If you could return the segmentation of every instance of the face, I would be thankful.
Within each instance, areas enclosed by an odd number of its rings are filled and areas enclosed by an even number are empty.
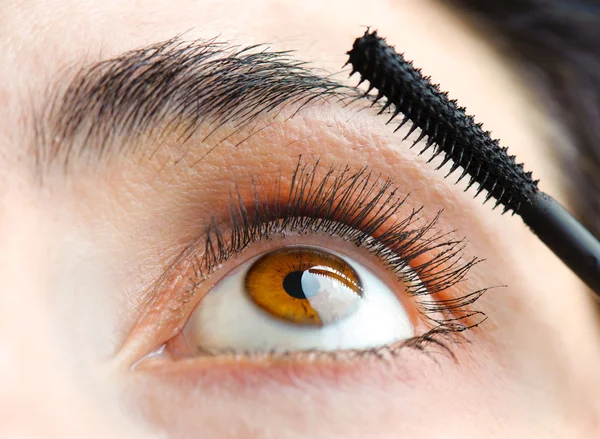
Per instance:
[[[61,2],[12,2],[0,8],[0,197],[0,396],[2,437],[68,438],[441,437],[596,437],[600,412],[600,330],[589,293],[517,218],[499,214],[465,180],[455,185],[460,171],[444,180],[449,166],[436,172],[441,156],[428,165],[429,153],[422,155],[408,124],[394,133],[401,116],[388,125],[367,100],[355,100],[345,54],[369,23],[497,136],[541,181],[541,188],[569,206],[562,175],[548,147],[560,134],[521,78],[476,32],[445,8],[431,2],[332,2],[144,1],[87,1],[65,5]]]

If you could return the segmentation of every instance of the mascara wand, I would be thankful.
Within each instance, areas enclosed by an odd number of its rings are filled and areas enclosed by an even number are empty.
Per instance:
[[[363,36],[355,40],[347,63],[352,65],[351,75],[358,72],[361,77],[359,85],[366,80],[370,84],[365,96],[374,89],[378,91],[374,103],[385,97],[386,101],[379,114],[383,113],[393,105],[394,109],[387,125],[401,113],[404,117],[395,131],[410,121],[412,125],[405,139],[419,127],[420,134],[413,146],[427,138],[420,154],[431,151],[430,162],[443,152],[444,156],[438,170],[451,161],[451,167],[446,177],[462,167],[462,172],[457,183],[468,175],[469,179],[467,190],[473,185],[477,185],[476,197],[485,190],[486,194],[484,204],[491,198],[495,199],[494,207],[503,206],[503,213],[510,211],[520,216],[525,223],[582,281],[600,297],[600,242],[564,208],[553,198],[539,190],[530,172],[525,172],[522,164],[515,162],[515,157],[508,154],[506,147],[501,147],[498,140],[493,140],[488,132],[452,100],[408,61],[374,32],[367,30]]]

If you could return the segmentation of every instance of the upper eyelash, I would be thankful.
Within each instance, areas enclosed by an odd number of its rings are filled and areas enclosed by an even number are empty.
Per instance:
[[[204,250],[201,255],[197,245],[189,247],[196,280],[192,283],[196,287],[224,262],[240,253],[254,242],[290,232],[302,233],[322,233],[339,237],[371,251],[406,285],[407,293],[414,298],[420,312],[432,328],[427,333],[405,341],[403,345],[423,350],[427,345],[436,344],[452,354],[445,342],[450,334],[457,334],[480,324],[487,318],[484,312],[468,308],[488,289],[484,288],[449,299],[438,299],[435,294],[450,288],[463,280],[471,268],[481,260],[474,258],[466,260],[462,257],[465,244],[463,239],[455,239],[451,233],[439,233],[435,228],[441,213],[430,221],[425,221],[420,214],[423,208],[413,209],[409,215],[401,219],[393,218],[408,197],[398,196],[392,180],[374,176],[367,166],[353,172],[349,167],[330,167],[322,177],[317,176],[319,162],[311,164],[303,163],[301,156],[292,176],[289,191],[282,191],[281,178],[268,191],[258,176],[252,176],[253,196],[250,204],[243,198],[238,187],[232,188],[229,204],[229,218],[220,222],[215,215],[211,218],[204,235]],[[416,258],[435,252],[422,263],[416,263]],[[391,225],[383,227],[391,219]]]

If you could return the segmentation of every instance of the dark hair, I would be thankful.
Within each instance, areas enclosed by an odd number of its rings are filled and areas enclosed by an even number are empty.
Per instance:
[[[561,164],[570,187],[570,195],[575,214],[596,236],[600,236],[600,0],[450,0],[443,3],[453,6],[470,19],[476,27],[489,31],[495,44],[507,52],[529,77],[531,85],[535,88],[557,122],[563,125],[570,137],[572,148],[556,152],[561,155]]]

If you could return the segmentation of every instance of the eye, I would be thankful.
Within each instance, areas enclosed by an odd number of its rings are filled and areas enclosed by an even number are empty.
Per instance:
[[[456,287],[479,260],[474,257],[465,259],[463,239],[437,229],[439,216],[428,219],[421,214],[422,209],[406,203],[407,197],[389,181],[373,177],[367,169],[330,168],[320,172],[317,164],[306,164],[299,160],[290,180],[280,177],[269,184],[251,176],[250,183],[233,187],[226,207],[215,206],[215,211],[229,214],[212,216],[197,239],[192,240],[156,284],[157,302],[137,325],[146,345],[144,354],[154,358],[159,351],[173,359],[209,355],[239,355],[342,350],[393,354],[405,347],[422,350],[439,347],[448,351],[448,341],[485,320],[485,314],[470,307],[486,290],[465,291]],[[155,332],[155,338],[146,335],[145,327]]]
[[[372,272],[360,263],[348,257],[323,248],[310,246],[289,246],[265,254],[245,263],[220,281],[198,304],[184,331],[187,343],[193,350],[201,351],[271,352],[310,350],[326,351],[352,349],[366,349],[390,344],[413,336],[412,324],[405,310],[389,287]]]

